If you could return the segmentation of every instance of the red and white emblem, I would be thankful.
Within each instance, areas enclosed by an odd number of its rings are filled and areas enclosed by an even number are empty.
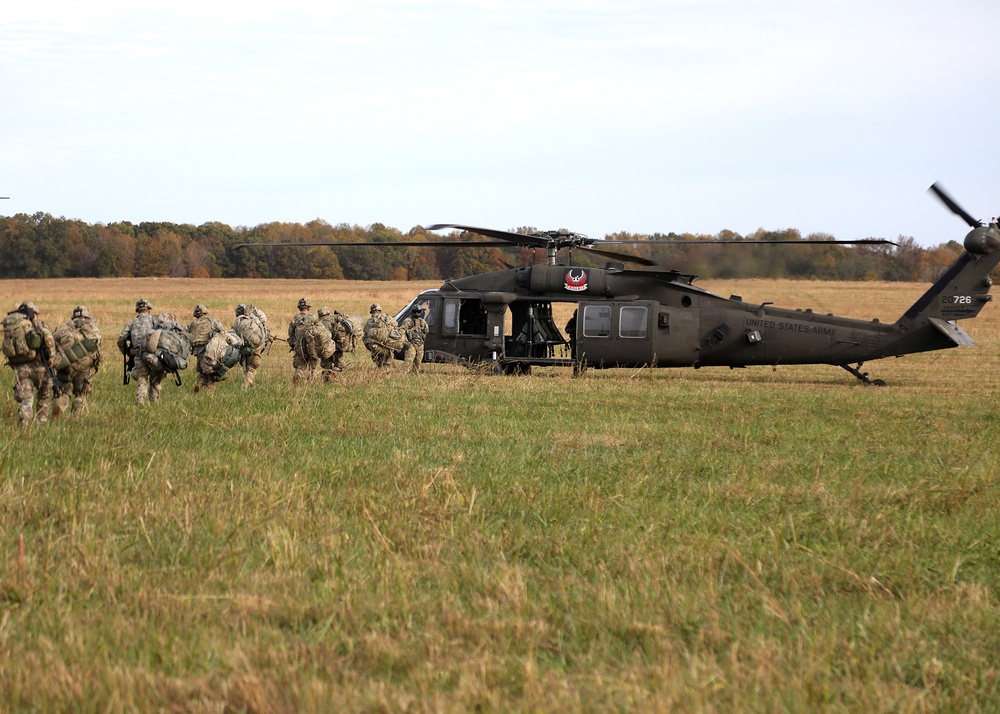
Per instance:
[[[569,269],[565,275],[565,284],[564,286],[567,291],[580,292],[587,290],[587,283],[588,275],[586,271],[582,269],[577,270]]]

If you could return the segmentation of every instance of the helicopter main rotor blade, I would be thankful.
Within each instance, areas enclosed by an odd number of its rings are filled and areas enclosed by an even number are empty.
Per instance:
[[[394,241],[392,242],[310,242],[306,243],[290,242],[274,242],[246,243],[238,244],[236,248],[255,247],[372,247],[376,246],[391,247],[509,247],[511,243],[503,241]]]
[[[606,257],[627,262],[631,262],[649,266],[656,266],[660,264],[655,261],[638,256],[614,251],[599,249],[592,246],[579,246],[570,250],[578,250],[596,254]]]
[[[825,240],[793,240],[789,239],[767,240],[713,240],[680,239],[676,240],[639,240],[621,241],[617,240],[597,241],[600,245],[689,245],[763,245],[774,244],[807,245],[835,244],[848,245],[877,245],[881,244],[898,245],[898,243],[884,239]]]
[[[963,218],[971,228],[976,228],[983,225],[981,221],[975,219],[960,206],[935,182],[929,188],[953,213]]]
[[[551,241],[535,236],[515,233],[494,229],[468,226],[459,224],[434,224],[425,229],[432,231],[446,229],[455,229],[470,232],[504,241],[518,245],[540,248],[546,248],[550,245]]]

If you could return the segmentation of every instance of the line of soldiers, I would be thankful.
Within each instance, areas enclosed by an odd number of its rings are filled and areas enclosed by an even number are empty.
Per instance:
[[[343,357],[345,352],[354,351],[359,337],[370,353],[372,361],[379,371],[389,368],[397,352],[404,351],[404,373],[419,374],[424,352],[424,343],[430,328],[423,317],[425,311],[422,306],[414,306],[400,326],[393,317],[384,313],[380,304],[371,304],[369,320],[362,326],[359,320],[322,306],[315,314],[310,312],[311,302],[304,297],[297,302],[298,312],[292,319],[288,328],[288,345],[293,354],[293,383],[314,379],[318,372],[325,381],[330,381],[344,368]]]
[[[3,319],[2,351],[15,375],[14,395],[18,405],[18,421],[21,426],[47,422],[51,411],[57,416],[71,409],[73,415],[85,414],[87,407],[86,398],[92,388],[93,375],[99,370],[101,359],[101,334],[86,305],[75,306],[69,321],[61,325],[53,332],[39,316],[40,311],[34,302],[23,302]]]
[[[194,307],[192,322],[185,327],[170,313],[154,315],[151,303],[143,297],[135,303],[136,316],[120,331],[116,343],[124,358],[124,384],[136,381],[135,403],[139,406],[160,401],[163,379],[172,373],[180,386],[179,372],[186,369],[188,358],[196,363],[197,379],[194,391],[211,391],[237,363],[244,366],[243,388],[253,387],[263,354],[276,337],[270,334],[265,313],[251,304],[239,304],[235,310],[236,320],[229,331],[200,304]],[[93,379],[101,364],[101,334],[87,306],[74,307],[71,319],[53,332],[39,317],[40,311],[33,302],[23,302],[3,319],[3,353],[15,374],[15,396],[20,424],[45,423],[54,407],[55,416],[71,409],[73,414],[85,413]],[[377,369],[388,369],[397,353],[404,352],[404,373],[419,374],[429,327],[423,306],[415,305],[400,325],[376,303],[371,305],[368,322],[322,307],[313,315],[309,299],[302,298],[288,328],[288,345],[293,354],[293,383],[314,379],[318,372],[328,382],[345,369],[344,353],[354,352],[359,341],[366,346]]]
[[[163,378],[172,373],[179,387],[181,383],[179,372],[187,367],[188,358],[194,360],[197,373],[194,391],[212,391],[217,383],[224,380],[229,370],[240,363],[244,370],[243,388],[253,387],[263,353],[274,339],[268,328],[266,313],[251,304],[239,304],[235,310],[235,321],[228,332],[219,321],[211,316],[203,305],[196,305],[193,311],[193,320],[185,329],[169,312],[154,317],[149,300],[141,299],[136,302],[136,317],[125,326],[118,335],[117,345],[125,360],[124,384],[134,378],[137,384],[135,401],[138,406],[159,402]]]

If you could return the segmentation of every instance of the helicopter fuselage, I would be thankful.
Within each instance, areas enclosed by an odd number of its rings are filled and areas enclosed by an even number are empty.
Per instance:
[[[537,265],[454,280],[416,297],[400,314],[401,320],[415,302],[426,306],[431,332],[425,344],[425,361],[494,364],[505,371],[521,371],[533,365],[571,365],[595,368],[628,367],[682,367],[817,364],[846,365],[897,355],[975,343],[954,321],[975,316],[990,299],[988,274],[998,257],[967,254],[896,323],[856,319],[744,301],[738,296],[726,298],[692,285],[694,277],[674,271],[628,270],[614,263],[603,269],[553,265]],[[552,306],[568,303],[576,312],[566,337],[555,324]]]

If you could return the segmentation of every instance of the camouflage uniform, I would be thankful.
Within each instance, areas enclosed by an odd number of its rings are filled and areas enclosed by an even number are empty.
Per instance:
[[[56,346],[51,332],[45,323],[37,317],[38,309],[32,302],[21,303],[16,312],[22,313],[31,321],[34,332],[41,336],[42,346],[36,350],[36,356],[29,361],[10,365],[15,373],[14,397],[19,404],[18,418],[20,426],[27,426],[33,422],[41,424],[47,422],[52,405],[53,381],[49,369],[56,365]],[[37,391],[37,412],[34,404]]]
[[[257,371],[261,365],[263,352],[274,338],[269,332],[267,325],[267,315],[261,310],[251,305],[239,304],[235,312],[237,320],[244,315],[248,315],[254,320],[259,321],[265,336],[265,341],[261,346],[251,353],[246,355],[243,362],[244,370],[244,378],[243,385],[245,389],[254,386]],[[234,329],[237,323],[234,322]]]
[[[336,347],[333,359],[333,369],[337,371],[343,371],[346,366],[344,354],[348,352],[353,352],[355,347],[355,328],[350,318],[344,314],[334,310],[330,320],[329,328]]]
[[[309,323],[316,321],[317,317],[309,312],[311,305],[307,298],[302,297],[298,302],[299,313],[293,316],[288,328],[288,342],[289,348],[293,353],[293,383],[298,383],[307,377],[311,380],[315,376],[315,372],[318,366],[318,360],[312,361],[306,359],[299,348],[299,343],[304,332]]]
[[[395,351],[403,346],[402,336],[398,332],[398,326],[394,318],[383,313],[380,305],[376,303],[370,307],[370,317],[364,328],[364,344],[371,354],[371,358],[377,369],[383,369],[390,365],[394,357]],[[399,340],[393,339],[392,335],[397,335]],[[386,339],[387,334],[390,338]]]
[[[85,413],[87,409],[86,399],[92,388],[93,377],[99,369],[102,355],[99,347],[101,340],[100,331],[88,308],[82,305],[74,308],[71,319],[67,326],[97,341],[98,345],[97,353],[88,358],[72,364],[57,372],[62,394],[56,399],[54,412],[57,416],[67,411],[70,406],[70,397],[72,392],[72,414],[77,415]]]
[[[209,316],[206,308],[199,304],[194,308],[193,315],[195,319],[188,325],[187,331],[191,337],[191,355],[197,359],[196,370],[197,374],[194,392],[202,390],[210,391],[214,388],[216,381],[210,377],[210,370],[203,371],[204,366],[203,361],[206,345],[215,333],[224,333],[225,329],[219,321]]]
[[[326,331],[330,333],[333,349],[329,356],[321,356],[320,363],[324,381],[332,381],[336,373],[343,371],[342,361],[343,351],[337,339],[337,332],[344,332],[338,317],[339,313],[332,313],[328,307],[322,307],[317,312],[320,323]]]
[[[404,353],[404,360],[403,373],[418,374],[424,353],[424,343],[429,330],[427,322],[423,319],[424,309],[418,305],[411,309],[410,316],[405,319],[400,327],[407,342]]]
[[[152,371],[142,358],[142,340],[154,329],[155,319],[151,312],[151,305],[147,299],[140,299],[136,304],[136,317],[122,329],[117,338],[117,345],[121,353],[130,357],[130,362],[134,365],[131,371],[132,378],[136,380],[136,391],[135,402],[137,406],[142,406],[149,402],[154,404],[159,401],[161,392],[161,383],[165,373]]]

